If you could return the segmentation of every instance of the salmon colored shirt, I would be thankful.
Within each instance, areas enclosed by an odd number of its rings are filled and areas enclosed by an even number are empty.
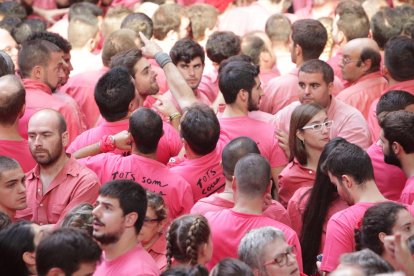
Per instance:
[[[94,172],[80,164],[71,156],[65,165],[49,185],[45,191],[43,191],[42,184],[40,177],[40,167],[38,165],[26,175],[26,189],[28,208],[16,212],[16,218],[19,220],[30,220],[40,224],[59,224],[66,214],[74,207],[82,203],[95,203],[98,193],[100,185],[99,180]]]
[[[71,50],[70,55],[71,53],[71,62],[73,69],[70,73],[70,77],[72,77],[78,74],[93,71],[98,71],[103,68],[102,59],[100,55],[97,55],[90,52],[81,50]]]
[[[406,204],[411,205],[414,203],[414,176],[408,178],[406,182],[403,190],[400,197],[399,202]]]
[[[36,166],[36,162],[33,158],[29,149],[29,145],[27,140],[22,140],[18,141],[12,140],[0,140],[0,155],[9,157],[15,159],[20,165],[25,173],[31,170]]]
[[[147,251],[154,260],[158,268],[161,272],[164,271],[167,265],[166,253],[167,249],[167,244],[166,239],[164,234],[162,234],[157,241],[153,244],[151,248],[147,249]]]
[[[198,91],[203,94],[206,95],[210,102],[214,102],[215,98],[216,99],[219,92],[218,77],[218,70],[214,68],[209,72],[204,72],[201,79],[200,83],[198,87]]]
[[[380,72],[375,72],[364,76],[359,79],[349,87],[341,91],[336,97],[338,99],[354,107],[360,111],[363,115],[366,120],[368,118],[369,110],[372,102],[380,97],[384,89],[387,85],[387,82]]]

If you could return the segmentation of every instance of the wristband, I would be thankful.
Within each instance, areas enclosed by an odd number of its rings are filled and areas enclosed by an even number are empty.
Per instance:
[[[169,117],[169,121],[171,122],[176,118],[180,118],[182,115],[178,112],[174,112],[176,113],[172,113]]]
[[[99,143],[99,148],[102,153],[104,153],[115,150],[116,148],[115,144],[115,140],[113,136],[111,135],[106,135],[102,137]]]
[[[172,62],[171,57],[166,53],[162,52],[158,52],[154,57],[159,66],[162,68],[167,64],[171,62]]]

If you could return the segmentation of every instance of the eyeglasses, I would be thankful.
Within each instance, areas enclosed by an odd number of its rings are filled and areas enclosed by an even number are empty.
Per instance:
[[[361,59],[352,60],[348,57],[344,57],[339,61],[344,65],[346,65],[352,62],[359,62],[360,60]]]
[[[285,252],[277,255],[270,261],[264,264],[264,266],[272,264],[276,264],[280,267],[281,267],[285,266],[288,262],[288,256],[291,255],[291,256],[295,254],[294,252],[295,250],[295,246],[291,246],[287,247]]]
[[[327,129],[331,128],[333,124],[333,120],[330,120],[319,124],[315,124],[303,127],[302,130],[311,129],[314,131],[318,131],[322,130],[323,127],[326,127]]]
[[[144,220],[144,222],[158,222],[162,220],[162,219],[157,218],[151,219],[152,218],[145,217]]]

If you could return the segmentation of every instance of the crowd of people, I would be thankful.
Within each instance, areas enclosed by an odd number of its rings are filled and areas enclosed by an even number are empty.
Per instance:
[[[112,0],[21,0],[0,2],[0,275],[121,275],[253,275],[257,276],[350,275],[373,275],[400,272],[408,276],[414,275],[414,2],[393,0],[188,0],[166,1]]]

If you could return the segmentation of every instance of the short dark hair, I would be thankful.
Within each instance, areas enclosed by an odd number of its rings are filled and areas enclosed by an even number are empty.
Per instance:
[[[381,49],[385,49],[384,48],[388,40],[395,36],[399,36],[402,32],[403,24],[401,18],[398,13],[395,9],[389,7],[385,7],[377,12],[376,14],[372,16],[370,23],[371,30],[373,38]]]
[[[12,224],[11,218],[5,213],[1,211],[0,212],[0,232],[4,229],[8,227],[8,226]]]
[[[316,73],[320,73],[323,75],[323,79],[326,84],[332,83],[334,80],[334,72],[331,66],[327,63],[321,60],[317,59],[315,59],[304,62],[299,69],[299,72],[302,72],[310,74]]]
[[[78,2],[80,3],[75,3],[71,5],[69,9],[68,16],[69,20],[76,16],[91,16],[95,17],[102,16],[103,14],[103,10],[95,4],[87,2]]]
[[[232,56],[237,55],[241,52],[241,38],[232,32],[228,31],[221,31],[219,32],[215,32],[211,34],[206,43],[206,52],[209,59],[215,63],[220,64],[224,60]]]
[[[247,91],[251,95],[252,89],[256,84],[255,79],[259,74],[259,68],[251,63],[243,61],[233,61],[228,63],[224,66],[219,68],[219,88],[223,95],[226,104],[231,104],[235,102],[238,94],[242,88]]]
[[[12,170],[20,167],[20,165],[16,160],[6,156],[1,156],[0,154],[0,180],[2,177],[2,173],[6,171]]]
[[[335,13],[340,18],[337,22],[338,29],[343,32],[345,36],[347,41],[357,38],[363,38],[368,37],[369,32],[370,28],[369,19],[362,6],[359,2],[351,0],[346,1],[340,1],[336,8]]]
[[[287,43],[289,41],[289,37],[292,31],[291,25],[292,25],[289,19],[289,18],[282,14],[274,14],[268,18],[267,23],[266,21],[265,31],[268,36],[272,42],[275,41],[279,41]]]
[[[356,65],[359,66],[361,65],[361,62],[363,62],[369,59],[370,61],[371,59],[371,66],[367,72],[366,73],[366,74],[380,71],[381,61],[381,54],[377,51],[371,48],[367,47],[365,48],[363,48],[360,55],[360,61],[357,62],[360,63]]]
[[[7,1],[0,3],[0,15],[2,15],[12,17],[16,17],[22,20],[27,17],[27,12],[25,8],[21,3],[13,1]]]
[[[399,110],[387,114],[380,119],[380,125],[383,131],[385,137],[388,141],[390,145],[394,142],[396,142],[400,144],[406,153],[414,153],[414,131],[413,133],[414,126],[414,113],[403,110]]]
[[[28,39],[28,37],[34,33],[47,31],[46,30],[46,26],[44,22],[38,19],[26,19],[15,26],[12,31],[11,34],[17,43],[20,44],[24,41]]]
[[[157,149],[158,143],[163,134],[163,123],[161,118],[156,112],[152,110],[147,108],[142,107],[133,112],[129,120],[129,131],[134,141],[135,145],[140,152],[146,154],[155,153]]]
[[[136,13],[132,13],[128,15],[124,19],[121,24],[121,28],[124,28],[132,30],[133,30],[138,36],[140,31],[141,32],[149,39],[151,39],[153,35],[153,24],[152,19],[145,14],[143,13],[138,12]]]
[[[220,124],[214,112],[208,105],[197,103],[189,107],[181,121],[180,126],[180,133],[193,152],[200,155],[205,155],[213,151],[216,147],[220,134]]]
[[[126,67],[128,71],[132,78],[135,78],[135,66],[138,61],[143,57],[142,52],[141,50],[137,48],[133,48],[119,53],[114,56],[111,60],[110,67],[113,68],[117,66],[121,66]]]
[[[390,39],[387,43],[385,47],[384,54],[384,63],[393,79],[400,82],[403,81],[414,79],[414,67],[412,66],[414,63],[414,40],[404,36],[398,36]]]
[[[201,60],[204,65],[205,58],[205,54],[203,48],[196,42],[192,40],[187,38],[183,38],[183,39],[178,40],[171,49],[170,52],[170,56],[174,64],[177,65],[178,62],[182,61],[186,63],[190,62],[194,59],[198,57],[200,57]]]
[[[124,67],[116,67],[111,69],[99,79],[96,85],[94,94],[95,100],[101,113],[105,120],[112,122],[125,118],[128,114],[130,102],[135,99],[135,87],[130,74]]]
[[[386,261],[380,256],[375,253],[369,249],[364,249],[359,251],[343,254],[340,259],[340,264],[342,265],[360,268],[363,275],[374,275],[385,274],[394,272],[394,268]]]
[[[124,215],[134,212],[138,213],[138,218],[134,225],[136,234],[138,234],[142,227],[145,217],[147,209],[147,197],[145,189],[138,183],[134,181],[130,180],[126,180],[114,180],[106,183],[101,187],[99,191],[99,195],[105,197],[110,197],[119,200],[119,205],[122,210]]]
[[[0,78],[0,124],[9,125],[14,124],[18,118],[19,113],[21,112],[23,107],[25,103],[25,98],[26,94],[25,89],[19,78],[14,75],[6,75],[1,77]]]
[[[326,173],[330,173],[340,181],[343,174],[344,175],[348,175],[352,177],[356,182],[356,184],[361,185],[366,182],[374,179],[373,167],[369,156],[363,149],[356,145],[348,142],[340,143],[335,149],[333,149],[325,161],[322,165],[322,170]]]
[[[84,263],[96,262],[100,260],[102,251],[97,243],[85,232],[79,229],[73,228],[61,228],[56,230],[42,240],[39,244],[36,251],[36,265],[37,273],[41,276],[47,275],[48,271],[53,267],[60,268],[67,275],[71,275],[78,270],[81,264]]]
[[[248,276],[252,276],[254,275],[251,269],[247,264],[242,261],[238,259],[230,258],[225,258],[218,262],[211,271],[210,275],[213,276],[220,276],[224,275],[229,276],[237,276],[241,275]]]
[[[376,114],[379,119],[379,115],[383,112],[390,112],[394,111],[403,110],[409,105],[414,104],[414,95],[413,95],[408,92],[400,90],[392,90],[382,95],[379,100],[376,107]]]
[[[244,36],[242,40],[241,49],[242,47],[242,53],[250,57],[255,65],[260,65],[260,56],[262,52],[266,52],[268,50],[266,46],[265,41],[255,33],[249,33]]]
[[[70,53],[72,47],[68,41],[64,38],[58,34],[46,31],[42,32],[36,32],[31,35],[27,38],[28,41],[33,40],[43,40],[48,41],[52,43],[58,47],[65,53]]]
[[[10,74],[15,74],[15,66],[11,58],[8,54],[1,50],[0,51],[0,76],[4,76]]]
[[[299,45],[302,49],[303,60],[318,59],[323,51],[327,41],[327,32],[324,26],[319,21],[312,19],[304,19],[296,21],[292,24],[292,34],[291,34],[294,45]]]
[[[104,66],[109,66],[112,57],[121,52],[131,49],[137,48],[136,41],[138,38],[134,31],[127,29],[121,29],[111,33],[106,39],[103,46],[102,53],[102,61]]]

